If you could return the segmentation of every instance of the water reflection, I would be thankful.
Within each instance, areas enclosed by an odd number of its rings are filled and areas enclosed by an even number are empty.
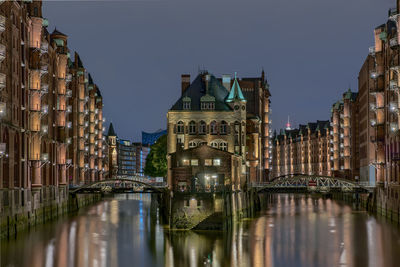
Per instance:
[[[150,193],[137,195],[119,195],[89,208],[78,215],[49,225],[38,227],[32,232],[20,235],[16,240],[1,243],[1,266],[161,266],[312,266],[394,266],[400,259],[400,237],[398,229],[391,224],[355,210],[348,206],[327,199],[315,198],[299,195],[262,195],[262,203],[266,208],[256,219],[243,221],[235,225],[231,232],[169,232],[162,226],[157,208],[153,205]]]

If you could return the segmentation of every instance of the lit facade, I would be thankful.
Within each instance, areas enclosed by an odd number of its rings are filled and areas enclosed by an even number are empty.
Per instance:
[[[48,204],[60,205],[66,201],[68,194],[68,185],[75,185],[103,179],[108,167],[102,163],[103,150],[107,149],[103,143],[102,128],[102,98],[96,85],[80,77],[88,77],[84,70],[77,70],[76,65],[70,58],[67,36],[56,30],[51,33],[47,31],[48,22],[42,15],[42,1],[1,1],[0,6],[0,193],[0,205],[6,216],[27,212],[31,212]],[[77,148],[83,143],[89,147],[82,156]],[[83,118],[77,115],[83,109],[94,114]],[[88,164],[85,177],[79,171],[82,164]],[[80,129],[79,119],[88,125],[88,129]],[[81,97],[89,97],[84,104],[80,103]],[[89,136],[81,141],[85,134]],[[79,88],[77,80],[82,84]]]
[[[167,113],[168,146],[167,150],[168,158],[168,185],[174,190],[185,190],[199,188],[208,188],[216,185],[230,187],[234,190],[240,189],[246,182],[246,101],[236,78],[229,91],[217,78],[210,74],[205,72],[198,75],[194,81],[190,83],[190,76],[182,74],[182,95]]]
[[[283,130],[278,134],[274,133],[272,144],[272,178],[288,175],[303,174],[327,176],[331,176],[330,145],[330,121],[318,121],[315,123],[309,123],[306,125],[300,125],[298,129],[287,130]]]
[[[333,106],[331,110],[332,134],[331,132],[332,144],[332,151],[331,155],[332,159],[333,176],[339,177],[352,180],[359,180],[359,131],[358,108],[358,93],[352,93],[350,89],[344,93],[342,99],[336,102]]]

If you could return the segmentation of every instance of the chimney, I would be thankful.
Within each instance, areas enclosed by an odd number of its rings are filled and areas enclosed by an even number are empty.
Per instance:
[[[182,74],[181,77],[181,82],[182,96],[183,94],[190,85],[190,74]]]
[[[226,74],[223,74],[222,77],[222,82],[224,87],[229,91],[231,90],[231,76]]]

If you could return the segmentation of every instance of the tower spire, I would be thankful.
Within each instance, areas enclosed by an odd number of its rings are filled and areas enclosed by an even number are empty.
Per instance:
[[[290,117],[288,114],[288,122],[287,120],[286,128],[284,129],[288,130],[292,130],[290,121]]]

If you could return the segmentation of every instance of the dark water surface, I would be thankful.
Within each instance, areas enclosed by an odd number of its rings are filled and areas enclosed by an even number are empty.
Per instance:
[[[256,219],[240,221],[230,232],[168,232],[162,225],[156,208],[151,208],[151,194],[146,194],[136,195],[118,195],[112,199],[105,200],[73,216],[39,227],[28,233],[20,234],[15,240],[1,241],[1,251],[0,266],[36,267],[49,266],[110,266],[114,267],[121,266],[364,266],[400,266],[400,233],[398,227],[382,219],[378,219],[363,212],[354,210],[350,206],[327,199],[313,198],[302,195],[279,194],[265,197],[268,206]]]

